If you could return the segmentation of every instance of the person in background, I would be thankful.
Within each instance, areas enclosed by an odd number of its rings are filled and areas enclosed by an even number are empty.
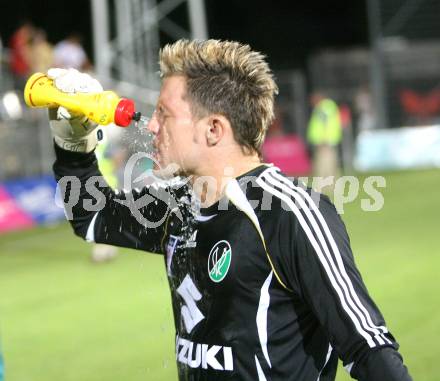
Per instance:
[[[342,126],[339,108],[335,101],[327,97],[321,92],[314,92],[311,97],[311,104],[313,108],[311,116],[308,124],[307,139],[312,148],[313,160],[313,168],[314,176],[321,177],[337,176],[339,173],[339,169],[338,146],[341,142],[342,136]]]
[[[376,115],[373,102],[370,91],[367,86],[362,86],[358,91],[355,96],[355,105],[356,111],[358,115],[357,126],[357,134],[363,131],[370,131],[376,128]]]
[[[34,31],[33,25],[29,21],[25,21],[20,24],[18,29],[14,32],[9,41],[10,51],[10,69],[14,78],[14,85],[16,89],[24,89],[25,84],[31,70],[31,42]]]
[[[32,58],[30,63],[32,72],[40,72],[45,73],[49,68],[53,66],[53,46],[48,42],[46,32],[42,29],[36,29],[32,38],[31,49],[31,56]]]
[[[123,148],[120,143],[121,128],[111,124],[101,129],[102,133],[102,138],[96,148],[95,152],[98,162],[98,166],[101,173],[108,185],[113,189],[117,189],[120,184],[121,170],[124,166],[126,157],[126,152]],[[95,243],[93,246],[91,256],[92,261],[96,263],[106,262],[115,258],[118,252],[118,248],[115,246],[99,243]]]
[[[54,66],[62,68],[71,68],[84,71],[87,71],[91,69],[91,64],[89,60],[85,51],[82,46],[82,40],[81,35],[73,31],[67,38],[61,41],[55,45],[54,50]]]
[[[55,45],[53,53],[54,63],[56,67],[87,71],[91,70],[92,66],[82,45],[82,39],[80,33],[72,32],[66,38]],[[109,142],[106,136],[97,147],[96,152],[100,170],[108,183],[112,188],[117,188],[117,177],[115,173],[115,167],[109,154]],[[110,245],[95,243],[92,248],[91,257],[92,261],[96,263],[100,263],[109,261],[117,255],[117,248]],[[106,132],[102,131],[103,137],[110,128],[106,127]]]
[[[340,163],[342,167],[343,172],[346,173],[351,172],[353,168],[353,157],[354,137],[353,132],[352,113],[350,108],[348,104],[344,103],[339,105],[341,125],[342,129],[342,136],[341,143],[339,146],[338,154],[340,158]]]

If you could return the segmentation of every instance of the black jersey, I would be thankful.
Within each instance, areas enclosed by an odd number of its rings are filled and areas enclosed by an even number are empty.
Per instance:
[[[176,333],[176,352],[179,380],[296,381],[334,380],[339,356],[353,377],[363,380],[410,380],[409,376],[397,351],[397,344],[385,325],[384,319],[369,295],[354,262],[345,226],[328,198],[317,194],[284,176],[277,168],[263,165],[227,184],[224,197],[210,208],[197,210],[186,187],[173,184],[174,188],[153,186],[137,191],[116,193],[107,187],[99,187],[106,200],[97,211],[87,211],[85,207],[93,199],[86,187],[87,180],[99,173],[94,155],[70,153],[56,148],[58,160],[53,167],[58,181],[64,176],[77,176],[79,180],[68,185],[65,202],[74,191],[79,193],[78,202],[72,209],[72,225],[77,234],[90,241],[139,249],[163,255],[171,292]]]

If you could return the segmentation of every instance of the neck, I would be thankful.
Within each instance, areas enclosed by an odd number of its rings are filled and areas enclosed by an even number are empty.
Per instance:
[[[227,183],[233,179],[242,175],[261,165],[261,162],[257,154],[249,155],[239,154],[241,155],[229,155],[223,160],[217,159],[222,156],[217,155],[211,160],[207,160],[204,166],[201,167],[199,172],[193,176],[191,183],[195,193],[200,200],[202,207],[207,208],[219,200],[223,196]]]

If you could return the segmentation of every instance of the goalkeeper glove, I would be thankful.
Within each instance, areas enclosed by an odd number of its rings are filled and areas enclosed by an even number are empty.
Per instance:
[[[89,153],[94,150],[98,142],[97,130],[98,124],[90,120],[86,116],[79,114],[75,114],[60,106],[57,108],[49,109],[49,117],[50,125],[55,142],[60,147],[69,151]],[[55,87],[62,92],[71,93],[98,93],[103,91],[101,84],[89,75],[84,73],[81,73],[75,69],[65,69],[53,68],[48,70],[47,76],[52,79]]]

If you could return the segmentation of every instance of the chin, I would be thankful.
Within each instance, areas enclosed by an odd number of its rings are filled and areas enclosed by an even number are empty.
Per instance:
[[[179,176],[183,173],[181,166],[176,163],[169,163],[161,161],[159,162],[154,164],[153,171],[154,175],[160,178],[165,180],[173,178]]]

